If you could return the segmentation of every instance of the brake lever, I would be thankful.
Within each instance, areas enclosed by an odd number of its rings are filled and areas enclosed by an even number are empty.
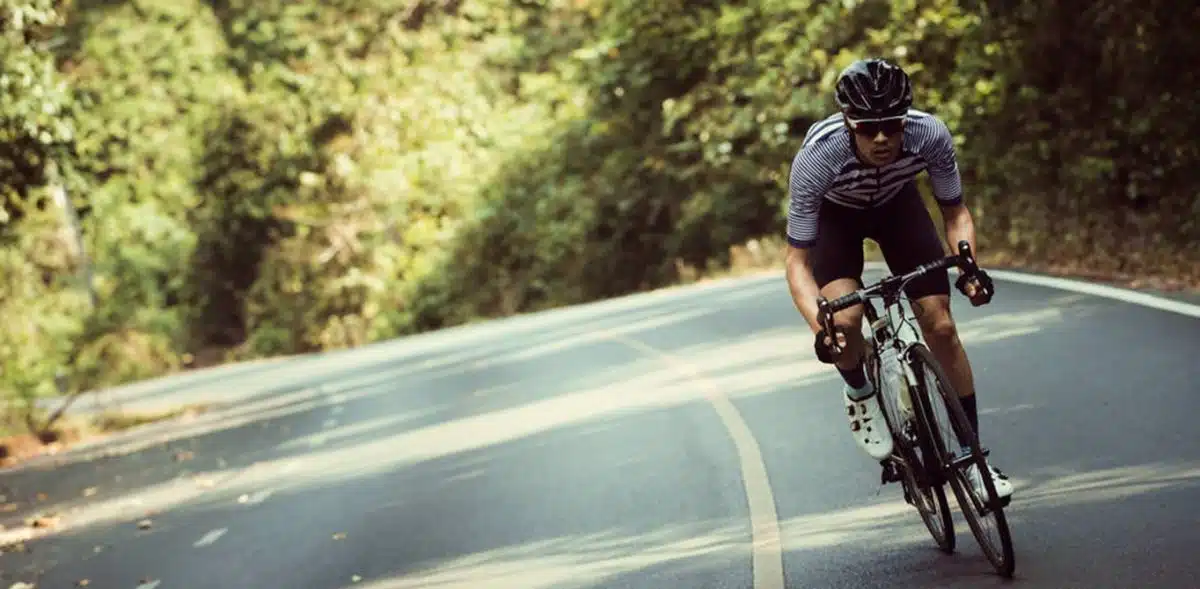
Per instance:
[[[967,240],[960,240],[958,243],[958,253],[960,269],[967,274],[972,274],[978,269],[971,251],[970,244]]]
[[[837,336],[839,331],[833,321],[833,315],[829,308],[829,302],[825,297],[819,296],[817,301],[818,303],[818,321],[821,326],[822,334],[830,339],[829,350],[834,356],[838,356],[844,351],[844,347],[839,345]]]
[[[961,293],[966,295],[966,283],[974,277],[977,288],[976,298],[967,297],[975,307],[981,306],[990,302],[994,293],[994,287],[989,278],[981,272],[972,254],[969,242],[961,239],[958,243],[958,252],[961,273],[956,282],[956,286]]]

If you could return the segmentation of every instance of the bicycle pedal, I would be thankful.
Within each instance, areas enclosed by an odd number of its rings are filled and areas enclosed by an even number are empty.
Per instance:
[[[886,484],[894,482],[898,482],[902,480],[902,478],[895,464],[890,462],[881,462],[882,469],[881,472],[881,484]]]

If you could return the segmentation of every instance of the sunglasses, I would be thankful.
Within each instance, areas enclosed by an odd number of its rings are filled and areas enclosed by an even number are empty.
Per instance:
[[[903,129],[905,117],[901,116],[879,119],[861,119],[857,120],[847,118],[851,128],[856,134],[866,137],[875,137],[881,132],[886,136],[891,136],[901,132]]]

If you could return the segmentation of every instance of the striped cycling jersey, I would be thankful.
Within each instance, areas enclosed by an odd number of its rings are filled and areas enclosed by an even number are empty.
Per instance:
[[[923,170],[928,170],[935,198],[943,205],[957,204],[962,201],[961,186],[952,137],[946,125],[934,115],[910,108],[907,115],[901,150],[895,162],[879,168],[860,162],[854,151],[850,135],[839,112],[817,122],[810,127],[792,163],[790,175],[790,201],[787,222],[787,239],[791,245],[801,248],[810,247],[816,243],[819,210],[823,199],[851,208],[866,209],[882,205],[898,194],[904,186]]]

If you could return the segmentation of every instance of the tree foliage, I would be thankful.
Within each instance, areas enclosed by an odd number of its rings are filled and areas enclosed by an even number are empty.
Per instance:
[[[832,111],[831,88],[837,72],[854,58],[877,54],[899,61],[915,79],[918,107],[941,115],[955,133],[969,202],[975,210],[983,253],[1164,274],[1197,274],[1200,196],[1194,188],[1199,116],[1194,108],[1200,10],[1158,0],[1051,1],[895,0],[891,2],[774,0],[732,3],[703,0],[211,0],[1,0],[0,11],[0,319],[0,391],[18,400],[51,393],[54,373],[66,368],[70,390],[83,390],[175,370],[210,348],[245,357],[339,348],[487,317],[611,296],[678,281],[680,265],[724,265],[731,245],[782,233],[789,163],[808,125]],[[83,251],[73,241],[68,212],[51,197],[61,183],[82,220]],[[89,259],[97,305],[91,307],[79,268]]]

